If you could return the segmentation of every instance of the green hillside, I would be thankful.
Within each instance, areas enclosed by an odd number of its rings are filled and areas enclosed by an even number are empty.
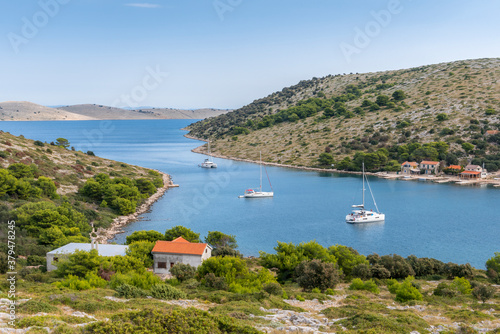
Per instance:
[[[485,163],[488,171],[497,171],[500,167],[499,151],[500,135],[488,135],[486,130],[500,130],[500,58],[449,62],[401,70],[358,74],[331,75],[304,81],[263,98],[230,113],[195,123],[189,127],[191,136],[211,139],[211,148],[213,152],[227,156],[257,160],[261,150],[264,161],[301,166],[317,166],[330,160],[317,161],[321,153],[327,153],[338,164],[347,157],[340,165],[341,169],[359,170],[359,164],[353,164],[351,160],[357,152],[373,153],[371,170],[394,170],[404,160],[440,159],[452,163]]]

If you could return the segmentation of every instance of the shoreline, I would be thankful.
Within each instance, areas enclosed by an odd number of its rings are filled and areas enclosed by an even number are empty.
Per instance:
[[[178,185],[173,184],[170,175],[157,170],[156,171],[162,175],[163,183],[164,183],[163,187],[157,189],[156,193],[155,193],[145,200],[145,202],[137,208],[135,212],[129,215],[123,216],[119,216],[113,219],[112,223],[109,227],[105,229],[101,227],[96,231],[97,236],[96,240],[101,244],[106,244],[118,234],[124,233],[123,232],[122,228],[129,224],[138,219],[140,215],[148,211],[155,202],[162,197],[169,188],[178,187]]]
[[[418,175],[414,176],[399,174],[394,173],[396,172],[366,172],[364,174],[386,179],[411,181],[414,180],[431,181],[435,183],[453,183],[459,185],[477,185],[481,186],[485,185],[489,185],[500,189],[500,180],[490,179],[462,179],[456,176],[444,175],[440,176],[434,175]],[[361,175],[363,172],[352,171],[348,171],[333,169],[327,169],[315,167],[312,167],[289,165],[271,162],[266,162],[262,161],[262,164],[277,167],[298,169],[302,170],[332,173],[357,175]],[[194,153],[209,155],[216,158],[253,163],[259,163],[259,161],[234,157],[231,157],[211,152],[209,154],[205,151],[202,150],[203,145],[190,150]],[[206,140],[185,134],[184,137],[192,139],[206,142]],[[496,176],[500,177],[497,172]]]

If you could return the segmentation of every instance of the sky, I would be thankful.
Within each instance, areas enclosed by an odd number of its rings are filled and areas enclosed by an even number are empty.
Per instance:
[[[28,101],[48,106],[90,103],[130,108],[145,106],[191,109],[208,107],[219,108],[237,108],[306,79],[334,74],[371,72],[405,68],[464,59],[500,57],[499,20],[500,2],[495,0],[472,1],[468,0],[232,0],[96,0],[28,0],[18,1],[0,0],[0,101]]]

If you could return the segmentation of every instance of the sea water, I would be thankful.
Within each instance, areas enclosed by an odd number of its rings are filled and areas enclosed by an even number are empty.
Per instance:
[[[176,225],[183,225],[201,234],[202,240],[209,231],[219,231],[236,236],[240,251],[245,255],[258,256],[259,251],[272,252],[278,241],[298,243],[314,240],[325,246],[340,244],[352,247],[363,254],[398,254],[404,256],[432,257],[445,262],[469,263],[478,268],[484,268],[486,260],[500,250],[500,221],[497,210],[500,199],[500,189],[415,181],[387,180],[369,176],[371,187],[379,208],[386,216],[386,222],[356,225],[345,224],[345,217],[351,210],[351,205],[361,203],[361,176],[337,174],[267,166],[263,172],[263,191],[271,191],[267,175],[274,191],[274,198],[251,199],[237,198],[248,188],[259,187],[259,165],[215,158],[218,169],[203,169],[197,166],[205,159],[203,155],[192,153],[192,149],[205,143],[183,137],[187,131],[180,130],[194,120],[121,120],[117,121],[68,121],[0,122],[0,129],[28,138],[51,142],[60,137],[67,138],[77,150],[93,151],[97,156],[160,170],[169,174],[180,187],[170,189],[137,221],[125,227],[124,232],[113,240],[122,244],[128,234],[138,230],[156,230],[162,232]],[[366,196],[367,208],[374,208],[368,190]]]

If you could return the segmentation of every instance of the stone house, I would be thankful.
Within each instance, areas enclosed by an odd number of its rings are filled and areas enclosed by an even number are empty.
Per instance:
[[[166,274],[170,272],[170,268],[177,263],[181,263],[188,264],[194,267],[198,267],[203,261],[211,257],[212,247],[206,243],[192,243],[180,237],[172,241],[157,241],[152,250],[153,258],[154,262],[153,271],[156,274]]]
[[[439,162],[433,161],[422,161],[420,164],[420,169],[425,172],[422,173],[427,175],[430,174],[437,174],[439,165]]]
[[[47,253],[46,258],[47,271],[51,271],[57,269],[57,262],[62,259],[67,257],[72,254],[77,250],[85,251],[89,252],[93,249],[97,249],[99,256],[117,256],[115,255],[125,256],[128,246],[126,245],[99,244],[95,243],[70,243],[66,245],[58,248]]]
[[[419,174],[420,172],[419,168],[418,163],[405,161],[401,166],[401,173],[404,174],[408,175],[413,174]]]

